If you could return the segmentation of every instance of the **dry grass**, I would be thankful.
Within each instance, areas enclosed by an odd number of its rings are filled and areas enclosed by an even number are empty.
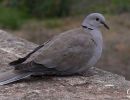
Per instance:
[[[104,40],[104,50],[103,55],[101,59],[97,65],[99,67],[116,73],[121,74],[125,76],[130,79],[130,72],[129,74],[130,69],[129,64],[130,64],[129,59],[130,61],[130,53],[129,55],[130,49],[130,28],[130,20],[129,22],[130,15],[128,14],[121,14],[123,15],[109,16],[106,15],[106,17],[107,21],[111,29],[112,30],[108,31],[102,28]],[[53,36],[70,29],[74,28],[79,27],[81,22],[84,17],[82,16],[78,17],[72,17],[60,19],[46,20],[39,21],[35,20],[31,20],[23,26],[20,30],[13,32],[14,33],[17,35],[35,43],[40,44],[52,38]]]

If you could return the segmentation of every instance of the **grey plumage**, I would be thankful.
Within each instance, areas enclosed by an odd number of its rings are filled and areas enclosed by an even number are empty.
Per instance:
[[[76,71],[79,70],[86,65],[86,64],[92,56],[93,54],[95,45],[93,39],[91,35],[86,32],[81,28],[77,29],[65,32],[56,37],[51,41],[43,48],[42,49],[42,53],[34,59],[34,62],[44,65],[48,68],[54,68],[59,71],[65,72],[65,71],[69,73],[70,71],[70,75],[72,73],[78,72]]]
[[[28,77],[31,75],[31,72],[21,72],[23,71],[18,72],[13,70],[11,70],[0,74],[0,85],[4,85],[18,80]]]
[[[0,85],[2,85],[16,81],[29,76],[32,75],[54,75],[52,74],[59,75],[70,75],[83,72],[87,70],[88,68],[93,66],[97,61],[100,58],[102,50],[102,36],[98,28],[100,25],[98,26],[99,23],[93,23],[96,24],[96,27],[92,26],[92,28],[89,24],[89,28],[86,20],[83,22],[83,26],[85,26],[86,28],[80,28],[72,30],[62,33],[59,35],[54,37],[52,40],[45,44],[45,46],[41,48],[39,55],[37,56],[30,62],[17,65],[16,65],[14,70],[7,73],[0,74]],[[91,15],[92,17],[96,19],[97,17],[102,18],[102,15],[97,13],[94,13],[94,15],[89,14]],[[90,19],[90,21],[93,20],[95,19]],[[84,23],[85,21],[87,26],[84,25],[86,24]],[[89,20],[89,16],[87,19],[88,20]],[[105,21],[104,19],[101,21]]]

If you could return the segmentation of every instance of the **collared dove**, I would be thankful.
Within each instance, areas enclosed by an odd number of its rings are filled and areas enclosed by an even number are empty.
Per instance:
[[[97,13],[94,13],[90,14],[86,17],[81,26],[83,27],[75,29],[59,34],[61,35],[56,36],[42,47],[40,49],[41,52],[30,62],[18,64],[14,66],[14,70],[9,71],[2,73],[0,73],[0,85],[8,84],[9,83],[28,77],[32,75],[71,75],[81,73],[88,70],[90,67],[94,66],[99,59],[101,55],[102,51],[103,40],[102,39],[102,35],[99,29],[102,25],[109,29],[109,27],[105,23],[105,19],[102,14]]]

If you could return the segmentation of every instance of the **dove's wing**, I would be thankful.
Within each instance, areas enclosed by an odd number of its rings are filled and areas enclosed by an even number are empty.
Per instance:
[[[93,55],[94,50],[95,46],[93,39],[90,34],[86,33],[83,29],[79,28],[74,30],[68,31],[59,35],[54,38],[44,46],[41,50],[42,51],[33,61],[37,64],[44,65],[45,67],[55,69],[59,71],[65,71],[67,70],[75,72],[76,71],[82,69],[82,67],[84,67],[91,58]],[[37,65],[36,67],[38,68]]]

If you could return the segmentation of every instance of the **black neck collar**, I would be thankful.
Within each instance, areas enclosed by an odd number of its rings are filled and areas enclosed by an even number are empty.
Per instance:
[[[93,29],[83,25],[81,26],[86,29],[93,30]]]

